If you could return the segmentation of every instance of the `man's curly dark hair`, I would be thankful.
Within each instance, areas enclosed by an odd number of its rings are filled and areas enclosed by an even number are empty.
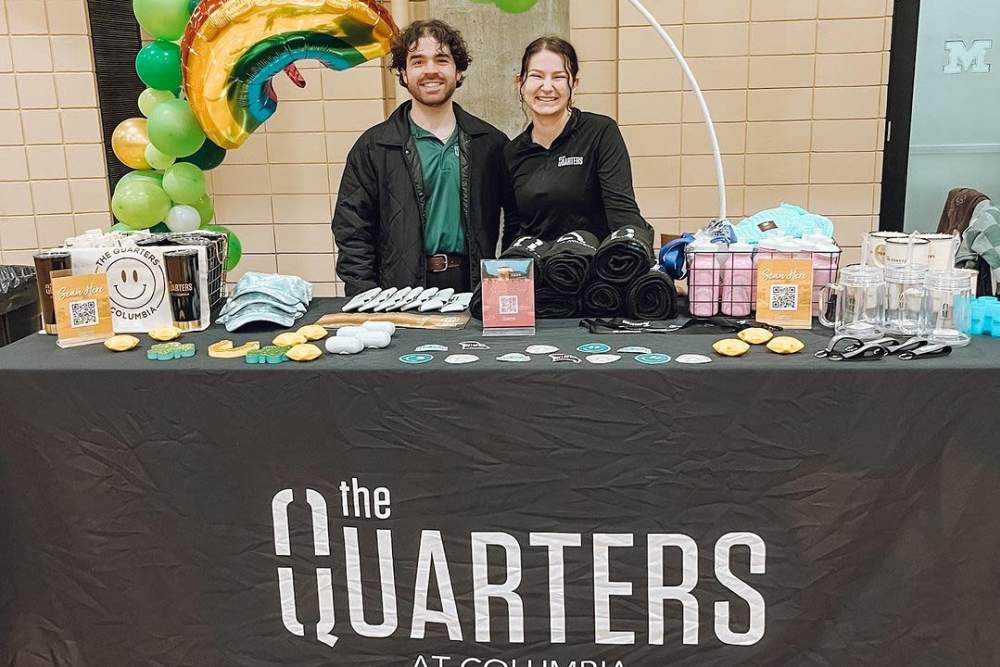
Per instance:
[[[427,36],[434,38],[440,45],[448,47],[456,66],[457,72],[464,73],[468,68],[472,60],[466,43],[460,32],[445,22],[436,20],[416,21],[407,26],[391,43],[391,60],[390,69],[395,72],[401,86],[406,87],[404,76],[408,55],[416,46],[420,38]],[[459,79],[456,87],[461,87],[463,80]]]

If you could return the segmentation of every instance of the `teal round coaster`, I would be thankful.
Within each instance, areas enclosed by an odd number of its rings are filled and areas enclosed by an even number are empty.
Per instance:
[[[672,358],[668,355],[664,354],[657,354],[646,354],[635,356],[636,361],[642,364],[649,365],[662,365],[670,362]]]
[[[405,364],[416,365],[428,363],[434,359],[433,355],[427,354],[408,354],[400,357],[399,361]]]
[[[609,345],[601,343],[591,343],[582,345],[577,348],[577,351],[586,354],[603,354],[608,352],[612,349]]]

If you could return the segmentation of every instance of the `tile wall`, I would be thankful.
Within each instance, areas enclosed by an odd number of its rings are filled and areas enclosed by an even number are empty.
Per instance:
[[[717,122],[728,183],[729,213],[732,220],[786,200],[832,217],[849,261],[855,258],[862,233],[877,227],[892,0],[645,0],[690,59]],[[0,263],[29,263],[33,249],[54,245],[73,232],[109,225],[109,205],[98,107],[84,0],[4,0],[0,20]],[[341,74],[302,62],[307,87],[300,91],[282,76],[274,79],[280,102],[278,114],[210,176],[219,223],[232,227],[242,239],[246,256],[231,281],[247,270],[291,272],[314,282],[319,296],[340,294],[329,223],[346,155],[358,135],[394,107],[397,90],[376,61]],[[698,108],[675,61],[626,0],[570,0],[573,41],[583,60],[579,107],[617,117],[630,149],[638,198],[643,214],[664,234],[698,228],[718,213],[714,173]],[[427,15],[427,2],[411,2],[412,19]]]

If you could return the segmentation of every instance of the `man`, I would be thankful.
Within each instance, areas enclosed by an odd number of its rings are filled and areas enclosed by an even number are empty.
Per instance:
[[[508,138],[496,128],[464,111],[451,100],[471,61],[461,33],[439,20],[413,22],[393,43],[391,67],[413,99],[399,107],[389,119],[366,131],[352,148],[346,164],[332,225],[339,252],[337,268],[348,297],[375,287],[452,287],[458,292],[471,291],[479,279],[479,260],[494,258],[499,235],[501,196],[506,178],[501,154]]]

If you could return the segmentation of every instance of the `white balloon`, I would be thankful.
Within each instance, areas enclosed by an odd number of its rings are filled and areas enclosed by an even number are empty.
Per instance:
[[[175,205],[169,211],[165,220],[165,223],[172,232],[189,232],[197,230],[201,224],[201,218],[199,212],[194,207],[187,205]]]

